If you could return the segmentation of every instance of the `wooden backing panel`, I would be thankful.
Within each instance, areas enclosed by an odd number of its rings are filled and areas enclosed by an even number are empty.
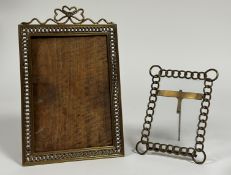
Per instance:
[[[107,41],[106,36],[68,36],[66,37],[32,37],[31,42],[32,74],[33,74],[33,102],[34,124],[34,151],[39,152],[54,151],[85,148],[93,147],[108,146],[112,145],[111,119],[109,81],[107,53]]]

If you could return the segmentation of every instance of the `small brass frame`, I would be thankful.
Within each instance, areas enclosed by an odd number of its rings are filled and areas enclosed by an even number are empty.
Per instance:
[[[54,9],[54,18],[50,18],[43,22],[35,18],[28,22],[23,22],[18,26],[19,34],[20,60],[21,82],[21,102],[22,124],[22,162],[24,166],[32,165],[53,163],[78,160],[106,158],[124,156],[123,128],[122,123],[122,116],[121,99],[120,86],[119,63],[117,32],[117,25],[102,18],[102,19],[95,21],[89,18],[85,18],[84,14],[84,10],[80,8],[63,6],[61,9]],[[109,146],[96,147],[76,149],[44,152],[33,152],[33,141],[34,137],[33,124],[33,107],[32,98],[33,98],[31,90],[32,86],[31,79],[32,81],[31,68],[32,70],[30,52],[31,47],[30,44],[31,37],[36,36],[75,36],[77,35],[83,36],[102,35],[107,36],[108,61],[109,69],[108,67],[109,76],[111,109],[112,131],[112,139],[113,145]]]
[[[206,129],[211,98],[213,82],[218,78],[218,71],[215,69],[210,69],[204,72],[191,71],[163,69],[158,65],[153,65],[150,69],[150,73],[152,80],[150,95],[145,118],[141,135],[141,139],[136,145],[136,150],[138,154],[142,155],[146,153],[151,150],[157,152],[172,154],[183,156],[191,157],[194,162],[198,164],[203,164],[206,159],[206,154],[204,150],[204,145]],[[153,121],[154,111],[156,106],[157,96],[169,97],[173,97],[178,99],[177,111],[175,111],[179,114],[178,135],[178,140],[180,140],[181,114],[181,104],[183,99],[201,100],[201,105],[199,119],[197,127],[196,136],[195,140],[196,142],[194,147],[181,147],[173,145],[168,144],[154,143],[149,140],[151,125]],[[181,90],[177,91],[167,90],[159,90],[161,77],[187,79],[200,80],[204,81],[203,93],[188,92],[184,92]]]

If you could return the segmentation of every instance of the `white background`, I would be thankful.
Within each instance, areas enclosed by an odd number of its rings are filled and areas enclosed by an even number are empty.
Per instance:
[[[0,0],[0,122],[0,175],[14,174],[18,175],[37,174],[108,174],[176,174],[231,175],[231,153],[230,128],[231,118],[230,114],[231,84],[230,80],[231,66],[231,0],[146,0],[141,1],[129,0],[100,0],[96,1],[84,0],[74,1],[36,0]],[[17,25],[23,21],[28,21],[34,17],[38,17],[42,21],[49,17],[53,17],[53,9],[62,7],[64,5],[81,7],[85,9],[85,16],[96,20],[103,17],[118,24],[121,77],[125,146],[126,156],[121,158],[73,162],[27,167],[21,167],[20,93],[19,55]],[[214,84],[213,95],[206,136],[205,149],[208,158],[204,165],[197,165],[188,160],[152,154],[141,156],[134,152],[135,143],[139,140],[148,98],[151,80],[148,71],[152,64],[158,64],[167,69],[178,69],[204,71],[212,67],[216,68],[220,73],[220,77]],[[177,101],[165,99],[158,103],[158,111],[155,115],[154,126],[153,130],[160,128],[157,132],[160,138],[176,137],[177,117],[175,110]],[[183,119],[188,118],[182,127],[184,131],[182,137],[187,139],[195,137],[195,122],[198,116],[198,103],[186,100],[183,103]],[[177,90],[181,88],[194,91],[201,91],[202,83],[187,80],[175,81],[170,80],[163,84],[162,88]],[[166,126],[160,127],[161,119],[170,120]]]

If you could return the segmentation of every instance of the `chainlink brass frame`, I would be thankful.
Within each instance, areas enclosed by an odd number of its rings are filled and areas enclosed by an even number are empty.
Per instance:
[[[136,145],[136,152],[142,155],[146,153],[150,150],[157,152],[172,154],[191,157],[194,162],[198,164],[203,164],[206,159],[206,154],[204,150],[204,145],[206,130],[207,123],[209,110],[212,91],[213,82],[218,78],[218,71],[214,69],[210,69],[204,72],[177,70],[163,69],[158,65],[154,65],[150,68],[149,72],[152,77],[152,81],[150,95],[145,118],[141,135],[141,139]],[[189,93],[184,94],[189,97],[197,100],[202,99],[199,118],[196,134],[196,139],[195,137],[196,142],[194,147],[181,147],[168,144],[169,145],[158,143],[154,143],[149,141],[151,126],[153,119],[154,111],[156,106],[157,96],[159,95],[160,91],[159,89],[161,77],[187,79],[200,80],[204,81],[203,94]],[[172,91],[161,91],[162,95],[164,93],[171,96],[176,94],[178,92]],[[198,159],[201,157],[203,159]],[[202,98],[200,97],[202,94]]]
[[[37,18],[33,18],[30,22],[24,22],[19,25],[19,36],[20,58],[21,86],[21,100],[22,122],[22,161],[23,165],[31,165],[51,163],[68,161],[79,160],[104,158],[124,156],[124,143],[123,138],[122,115],[120,85],[119,60],[118,52],[117,33],[117,25],[104,19],[101,19],[96,22],[89,18],[85,18],[83,9],[78,9],[75,7],[71,7],[63,6],[62,9],[55,9],[54,11],[55,15],[53,19],[49,18],[44,22],[40,22]],[[32,36],[39,36],[37,35],[48,36],[70,36],[83,35],[87,36],[98,35],[105,35],[107,39],[109,69],[110,83],[111,103],[112,131],[113,146],[108,146],[61,151],[37,153],[33,152],[33,141],[34,137],[33,124],[32,85],[31,81],[32,75],[32,70],[30,52],[30,41]],[[31,24],[35,22],[37,24]]]

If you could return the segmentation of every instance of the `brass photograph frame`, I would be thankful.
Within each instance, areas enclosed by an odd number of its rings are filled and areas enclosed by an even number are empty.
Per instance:
[[[122,117],[121,96],[120,81],[119,62],[117,28],[116,24],[109,22],[104,19],[101,19],[96,22],[89,18],[85,18],[83,9],[72,7],[63,6],[61,9],[55,9],[55,14],[54,18],[49,18],[44,22],[40,22],[37,18],[33,18],[30,22],[23,22],[18,26],[19,36],[20,62],[21,86],[21,105],[22,127],[22,164],[26,166],[31,165],[52,163],[69,161],[91,159],[106,158],[113,157],[124,156],[124,149],[123,130]],[[33,131],[34,124],[33,111],[32,76],[31,72],[32,70],[32,61],[30,56],[31,48],[31,37],[38,36],[53,36],[51,37],[60,36],[94,36],[96,35],[102,35],[107,37],[107,54],[109,73],[110,95],[111,107],[111,121],[113,146],[107,146],[66,150],[42,152],[34,152],[33,148],[34,130]],[[58,13],[62,16],[58,18]]]
[[[144,121],[143,128],[141,134],[141,139],[137,142],[136,146],[136,150],[138,154],[143,155],[149,151],[153,151],[158,153],[169,154],[173,154],[177,156],[189,157],[197,164],[203,164],[206,159],[206,154],[204,150],[204,145],[206,130],[212,91],[213,82],[217,79],[219,75],[217,70],[212,68],[204,72],[191,71],[179,70],[163,69],[158,65],[154,65],[150,68],[149,73],[152,77],[152,81],[149,100],[147,107],[146,114]],[[149,138],[151,131],[151,125],[154,119],[153,118],[156,105],[157,97],[159,96],[172,97],[176,97],[178,100],[177,113],[179,113],[179,123],[181,119],[181,103],[182,99],[186,98],[190,99],[201,100],[201,106],[198,121],[195,140],[195,147],[182,147],[174,145],[155,142],[150,142]],[[159,90],[160,85],[160,81],[162,77],[198,80],[204,81],[203,93],[185,92],[181,90],[177,91],[167,90]],[[177,132],[180,134],[180,124]],[[178,135],[178,141],[180,136]]]

